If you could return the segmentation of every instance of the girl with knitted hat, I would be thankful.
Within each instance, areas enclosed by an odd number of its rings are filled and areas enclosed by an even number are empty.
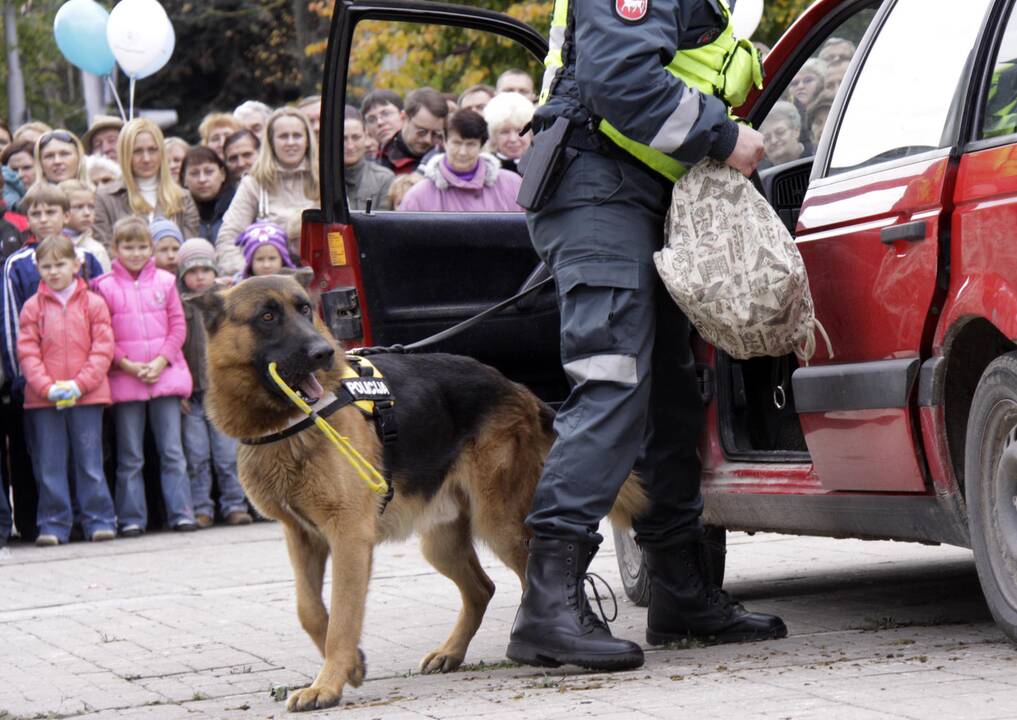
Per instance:
[[[156,267],[176,275],[178,268],[178,254],[184,241],[183,236],[178,226],[172,221],[163,218],[159,218],[150,223],[149,229],[152,237]]]
[[[283,267],[294,268],[295,266],[289,254],[287,245],[288,237],[284,229],[278,225],[263,222],[251,225],[236,239],[236,244],[241,247],[244,258],[243,278],[278,273]]]

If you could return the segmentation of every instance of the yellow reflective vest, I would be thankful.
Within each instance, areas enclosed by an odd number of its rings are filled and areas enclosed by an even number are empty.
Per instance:
[[[688,50],[678,50],[665,69],[688,86],[707,94],[715,95],[726,103],[729,108],[742,105],[752,87],[761,88],[763,77],[759,53],[747,39],[735,39],[729,9],[725,0],[719,0],[725,16],[725,26],[715,40],[703,46]],[[604,119],[598,122],[598,129],[614,143],[665,177],[675,182],[685,171],[684,165],[673,157],[626,136]],[[545,60],[544,80],[539,103],[543,104],[548,98],[556,75],[563,67],[562,51],[569,28],[569,0],[555,0],[549,39],[549,50]]]

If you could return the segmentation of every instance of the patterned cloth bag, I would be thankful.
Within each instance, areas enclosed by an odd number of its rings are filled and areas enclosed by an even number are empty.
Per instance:
[[[792,353],[807,362],[815,351],[815,329],[823,334],[831,359],[833,355],[826,333],[816,319],[804,262],[791,235],[764,197],[757,192],[751,181],[732,168],[715,160],[705,160],[692,167],[675,185],[666,224],[666,244],[653,258],[663,284],[703,338],[738,360],[764,355],[778,357]]]

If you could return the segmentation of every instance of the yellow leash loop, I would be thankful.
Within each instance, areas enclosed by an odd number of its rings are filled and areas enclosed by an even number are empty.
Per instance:
[[[274,361],[268,364],[269,375],[277,385],[296,406],[307,415],[313,417],[315,425],[328,437],[371,490],[382,497],[388,496],[389,486],[385,479],[370,462],[366,460],[358,450],[350,443],[349,439],[341,435],[322,418],[316,415],[310,406],[299,397],[294,390],[289,387],[277,372],[277,365]]]

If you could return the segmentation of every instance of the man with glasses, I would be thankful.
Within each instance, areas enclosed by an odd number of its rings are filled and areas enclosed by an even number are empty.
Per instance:
[[[397,174],[409,174],[416,170],[425,156],[434,149],[443,147],[446,118],[448,114],[448,106],[443,96],[434,89],[425,87],[415,90],[407,96],[401,129],[389,141],[382,145],[379,154],[379,163]]]

